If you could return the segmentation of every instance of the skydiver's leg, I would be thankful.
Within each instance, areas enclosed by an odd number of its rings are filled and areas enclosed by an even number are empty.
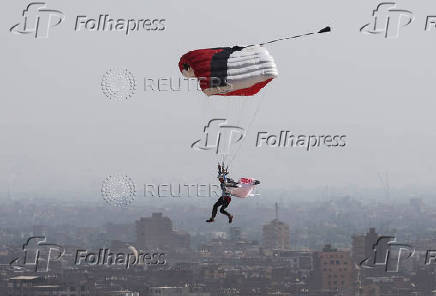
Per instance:
[[[220,209],[220,213],[226,215],[228,217],[229,221],[229,223],[232,223],[233,216],[228,212],[225,209],[229,206],[229,202],[224,202]]]
[[[221,196],[216,203],[214,205],[212,211],[212,215],[210,219],[205,222],[213,222],[215,217],[216,217],[218,209],[218,207],[222,205],[223,204],[223,200]]]
[[[220,199],[214,204],[212,212],[212,218],[215,218],[217,214],[218,208],[218,207],[222,205],[222,201]]]
[[[227,208],[227,205],[222,205],[222,207],[220,209],[220,213],[225,215],[229,217],[230,215],[230,213],[229,213],[224,209]]]

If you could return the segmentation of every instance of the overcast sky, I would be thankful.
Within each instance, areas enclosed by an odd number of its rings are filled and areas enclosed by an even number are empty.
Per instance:
[[[210,151],[195,151],[189,146],[202,135],[203,127],[209,119],[229,115],[200,92],[144,92],[143,77],[181,77],[177,66],[180,56],[192,49],[251,44],[289,35],[310,32],[331,25],[333,33],[297,40],[280,42],[267,47],[277,64],[280,75],[254,98],[247,98],[247,112],[254,116],[256,106],[260,106],[241,151],[233,163],[231,172],[234,177],[251,176],[260,179],[265,188],[291,189],[298,186],[311,187],[334,186],[382,187],[378,174],[388,173],[390,185],[398,188],[412,186],[432,187],[436,180],[435,146],[436,142],[435,92],[436,66],[435,61],[436,29],[425,31],[426,16],[436,14],[436,2],[427,0],[400,2],[398,8],[414,11],[415,21],[401,29],[399,39],[386,39],[381,35],[370,35],[359,32],[362,26],[372,21],[372,13],[379,1],[229,1],[115,1],[111,0],[89,1],[48,1],[48,8],[62,11],[66,18],[60,25],[51,29],[47,39],[36,39],[29,35],[12,34],[8,28],[22,21],[22,12],[29,2],[6,0],[2,5],[0,22],[2,43],[0,125],[0,192],[5,192],[8,184],[16,191],[42,194],[66,191],[98,193],[103,179],[110,174],[125,173],[132,177],[137,184],[179,182],[216,182],[216,156]],[[308,152],[300,148],[255,148],[255,136],[259,130],[278,134],[282,129],[298,134],[318,134],[347,135],[346,146],[340,149],[319,148]],[[99,14],[108,14],[113,18],[165,18],[166,30],[157,32],[138,31],[127,35],[120,32],[74,32],[74,23],[78,14],[97,19]],[[136,76],[137,92],[127,101],[111,101],[102,94],[100,85],[103,74],[113,67],[126,68]],[[239,102],[227,103],[234,114]],[[244,118],[246,125],[250,122],[248,113]]]

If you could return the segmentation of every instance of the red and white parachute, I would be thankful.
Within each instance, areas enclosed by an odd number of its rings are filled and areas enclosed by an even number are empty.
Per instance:
[[[179,69],[185,77],[195,77],[199,80],[201,88],[206,95],[210,96],[214,95],[229,96],[251,96],[257,93],[270,82],[278,76],[278,70],[273,58],[265,47],[257,46],[239,47],[240,46],[206,49],[202,49],[191,51],[182,56],[179,63]]]
[[[268,51],[263,45],[285,40],[298,38],[315,34],[330,32],[331,27],[325,27],[321,31],[277,39],[256,45],[212,48],[194,50],[187,53],[182,56],[179,62],[179,68],[183,75],[190,78],[195,77],[200,81],[200,86],[204,93],[209,96],[215,95],[228,96],[251,96],[256,94],[271,81],[278,76],[278,70],[273,58]]]

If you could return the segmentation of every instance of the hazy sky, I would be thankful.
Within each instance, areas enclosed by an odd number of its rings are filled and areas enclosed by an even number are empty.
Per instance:
[[[6,192],[8,184],[16,191],[37,193],[71,191],[98,194],[103,178],[114,173],[126,173],[139,184],[155,182],[215,182],[216,158],[213,152],[191,150],[190,144],[200,138],[203,127],[211,118],[227,116],[200,92],[144,92],[143,77],[181,77],[177,65],[181,55],[192,49],[250,44],[289,35],[310,32],[331,25],[333,33],[273,44],[267,47],[277,64],[280,75],[255,98],[247,98],[247,109],[254,114],[255,106],[261,104],[255,120],[248,131],[248,137],[232,166],[232,176],[252,176],[261,180],[265,188],[291,189],[297,186],[313,187],[357,185],[363,187],[381,187],[379,175],[388,172],[390,185],[394,187],[421,186],[432,187],[436,180],[436,132],[435,63],[436,29],[425,31],[426,16],[436,14],[436,1],[400,1],[398,8],[414,11],[415,21],[401,29],[399,39],[386,39],[380,36],[359,33],[361,26],[372,21],[372,13],[379,1],[215,1],[83,1],[48,1],[48,8],[62,11],[65,15],[65,21],[49,31],[49,39],[36,39],[29,35],[12,34],[8,28],[22,21],[21,12],[31,2],[6,0],[2,5],[0,22],[2,43],[0,125],[0,192]],[[347,135],[345,148],[340,149],[321,148],[308,152],[300,148],[255,148],[253,139],[260,130],[278,134],[282,129],[298,134],[318,134]],[[113,18],[166,18],[166,30],[158,32],[139,31],[126,35],[120,32],[74,32],[74,24],[78,14],[97,19],[99,14],[108,14]],[[136,94],[127,101],[110,101],[102,93],[100,85],[103,74],[113,67],[128,68],[138,80]],[[234,113],[239,103],[224,103],[232,98],[219,98],[221,105],[227,104]]]

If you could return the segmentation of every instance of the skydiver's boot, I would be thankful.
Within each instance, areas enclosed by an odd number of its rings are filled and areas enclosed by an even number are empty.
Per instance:
[[[232,223],[233,217],[234,216],[230,214],[229,217],[229,223]]]
[[[214,219],[212,218],[209,219],[205,221],[207,222],[211,223],[209,222],[214,222]]]

